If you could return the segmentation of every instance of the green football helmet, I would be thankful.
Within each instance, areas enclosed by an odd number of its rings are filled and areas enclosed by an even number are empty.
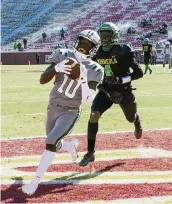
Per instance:
[[[100,36],[102,49],[105,51],[109,51],[114,44],[118,42],[119,36],[119,30],[115,24],[111,22],[106,22],[102,24],[98,30],[98,33]]]

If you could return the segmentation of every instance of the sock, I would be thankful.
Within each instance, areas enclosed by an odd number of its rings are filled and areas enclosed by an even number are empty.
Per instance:
[[[68,152],[69,147],[70,143],[71,142],[69,142],[62,140],[61,141],[62,146],[61,146],[60,150],[67,151]]]
[[[88,145],[87,147],[89,152],[94,152],[95,146],[96,136],[98,129],[98,121],[97,123],[93,123],[89,122],[88,125]]]
[[[148,66],[147,65],[147,69],[149,69],[149,71],[152,71],[150,67]]]
[[[140,119],[138,114],[136,112],[135,117],[134,125],[135,124],[136,124],[140,123]]]
[[[34,180],[35,183],[39,183],[41,179],[44,175],[48,168],[52,163],[54,157],[56,153],[57,152],[52,152],[47,150],[46,149],[43,153],[42,157],[40,161],[35,175]]]
[[[146,64],[145,69],[145,73],[144,73],[145,75],[148,69],[148,66]]]

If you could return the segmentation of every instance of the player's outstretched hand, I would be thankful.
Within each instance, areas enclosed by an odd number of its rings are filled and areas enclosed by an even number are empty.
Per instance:
[[[68,74],[70,74],[72,69],[72,66],[71,65],[67,65],[65,64],[69,62],[69,59],[66,59],[62,61],[56,65],[55,66],[55,71],[58,72],[62,72]]]

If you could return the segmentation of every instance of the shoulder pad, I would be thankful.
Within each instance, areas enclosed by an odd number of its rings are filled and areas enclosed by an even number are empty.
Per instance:
[[[132,47],[131,45],[121,44],[117,44],[113,46],[115,47],[114,48],[118,50],[119,52],[124,53],[135,52],[135,51]]]
[[[59,48],[59,52],[62,56],[63,55],[67,57],[69,50],[64,48],[64,50],[62,47],[60,50]]]
[[[124,45],[125,52],[135,52],[134,48],[130,45],[128,44],[124,44],[123,47]]]

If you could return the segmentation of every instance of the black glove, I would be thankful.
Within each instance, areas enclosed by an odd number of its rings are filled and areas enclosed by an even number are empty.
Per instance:
[[[124,97],[124,95],[115,91],[108,91],[103,87],[104,86],[100,84],[100,85],[97,86],[98,89],[106,94],[108,97],[109,98],[114,102],[112,103],[119,104],[122,102],[122,101]]]
[[[115,92],[111,92],[109,93],[110,97],[110,99],[114,102],[112,103],[119,104],[122,102],[122,101],[124,97],[123,94],[119,93],[114,91]]]

